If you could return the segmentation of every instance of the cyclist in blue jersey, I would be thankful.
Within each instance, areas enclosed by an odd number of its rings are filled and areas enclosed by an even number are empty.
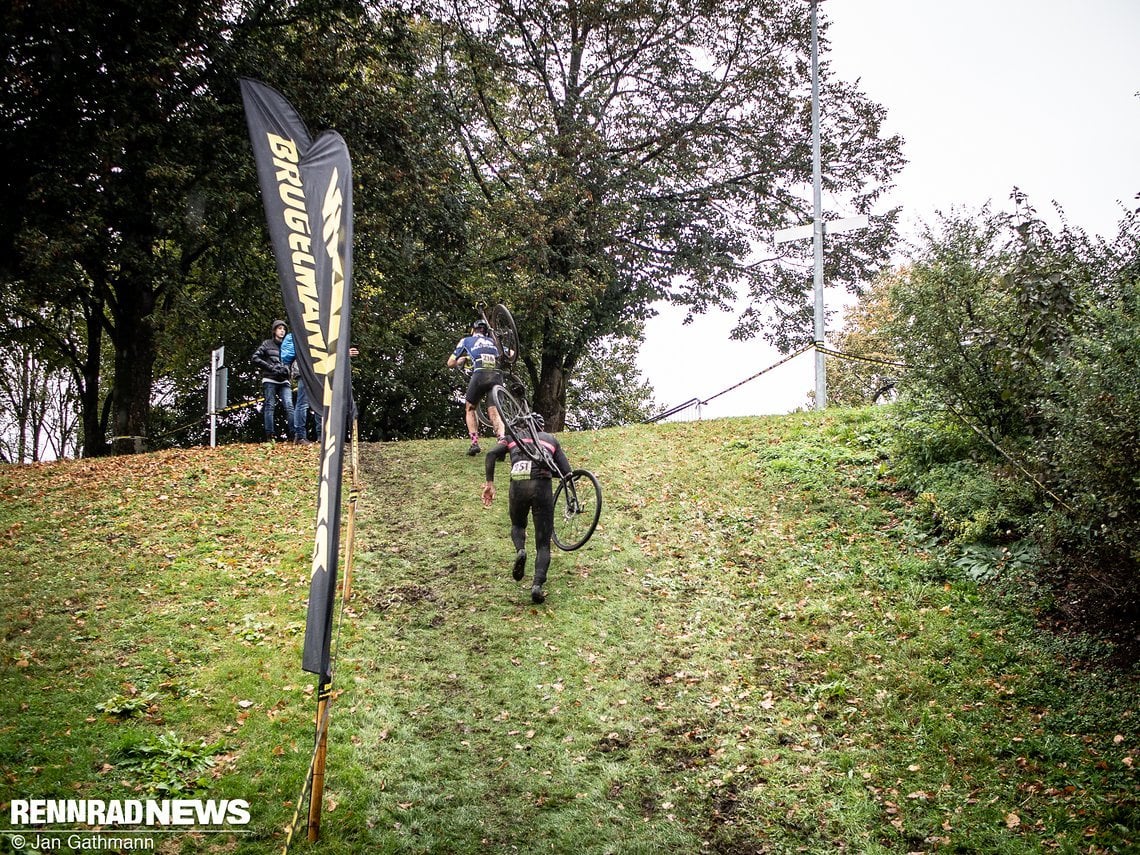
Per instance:
[[[511,464],[511,480],[508,497],[512,542],[517,552],[511,575],[517,582],[524,577],[527,557],[525,546],[528,514],[533,516],[536,552],[533,582],[531,592],[532,602],[539,604],[545,601],[544,587],[550,561],[550,547],[554,521],[554,507],[552,479],[555,475],[543,461],[533,461],[513,439],[504,438],[485,456],[485,482],[482,494],[483,506],[489,508],[495,497],[494,477],[495,463],[510,454]],[[534,417],[539,433],[537,438],[547,450],[558,468],[567,474],[571,471],[569,462],[557,438],[543,431],[543,417],[535,412]]]
[[[502,373],[499,367],[499,354],[486,321],[480,319],[473,322],[471,334],[460,341],[446,363],[449,368],[457,367],[466,361],[471,362],[472,372],[465,398],[466,404],[465,418],[471,441],[467,454],[472,457],[481,451],[478,441],[478,424],[477,405],[493,386],[503,382]],[[497,437],[502,437],[505,431],[497,409],[489,406],[488,412]]]

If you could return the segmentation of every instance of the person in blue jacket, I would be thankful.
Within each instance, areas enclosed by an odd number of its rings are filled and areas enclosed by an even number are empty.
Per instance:
[[[285,335],[280,348],[282,362],[290,368],[290,377],[297,381],[297,389],[294,407],[294,427],[295,441],[299,444],[308,444],[308,417],[310,410],[305,384],[300,376],[299,365],[296,358],[296,350],[292,332]],[[311,407],[315,425],[315,434],[319,439],[322,429],[322,415],[320,407]]]
[[[473,323],[470,335],[460,340],[447,363],[448,368],[454,368],[470,361],[472,371],[465,398],[466,404],[465,418],[471,441],[467,454],[472,457],[481,451],[479,444],[477,405],[493,386],[503,382],[502,373],[498,366],[499,352],[492,338],[486,321],[479,319]],[[488,412],[497,437],[501,438],[505,432],[497,408],[489,407]]]

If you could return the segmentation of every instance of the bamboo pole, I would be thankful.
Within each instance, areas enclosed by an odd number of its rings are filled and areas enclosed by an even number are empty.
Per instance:
[[[358,421],[354,418],[351,435],[349,511],[347,527],[345,551],[345,565],[343,595],[344,602],[347,603],[351,597],[355,530],[355,517],[360,492],[359,443]]]
[[[317,720],[317,747],[313,770],[308,823],[308,841],[312,843],[318,840],[319,836],[323,798],[329,717],[329,705],[331,697],[331,679],[322,676],[318,693]]]

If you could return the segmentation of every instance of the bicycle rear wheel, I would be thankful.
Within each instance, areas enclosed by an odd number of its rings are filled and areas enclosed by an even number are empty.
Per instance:
[[[525,403],[515,398],[503,385],[495,385],[490,391],[490,402],[498,411],[508,436],[517,443],[521,451],[531,460],[536,462],[542,460],[543,449],[540,443],[528,408]]]
[[[554,516],[553,539],[556,545],[564,551],[576,550],[587,542],[597,527],[602,507],[602,497],[599,481],[589,470],[578,469],[560,481],[554,496]]]
[[[519,340],[516,326],[513,317],[508,309],[502,304],[497,304],[491,311],[489,319],[493,337],[499,349],[500,357],[505,365],[513,365],[519,357]]]
[[[488,402],[486,397],[483,397],[476,406],[476,410],[478,422],[481,428],[489,429],[493,431],[495,426],[490,417],[488,409]]]

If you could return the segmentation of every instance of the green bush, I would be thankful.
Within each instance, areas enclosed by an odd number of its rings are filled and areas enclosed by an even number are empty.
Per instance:
[[[1078,338],[1062,363],[1043,413],[1051,429],[1044,451],[1059,493],[1069,508],[1058,509],[1062,518],[1051,527],[1055,547],[1065,553],[1082,556],[1082,561],[1115,567],[1116,582],[1134,586],[1140,559],[1140,372],[1140,281],[1130,276],[1089,313]]]
[[[902,390],[906,418],[901,422],[893,460],[900,485],[914,492],[933,531],[962,550],[970,544],[991,548],[1033,535],[1053,576],[1096,597],[1110,591],[1117,602],[1140,592],[1140,281],[1140,224],[1135,214],[1127,216],[1114,243],[1093,239],[1067,226],[1055,234],[1015,192],[1018,214],[945,218],[939,235],[929,231],[915,261],[893,280],[888,328],[908,367]],[[992,563],[980,552],[965,556],[970,566],[1009,564],[1003,559]]]

